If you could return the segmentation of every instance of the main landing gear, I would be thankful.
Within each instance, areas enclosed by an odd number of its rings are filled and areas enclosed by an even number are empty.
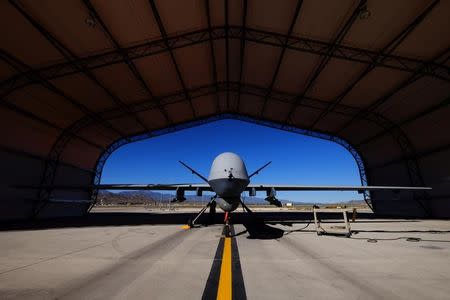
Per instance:
[[[205,205],[200,211],[194,219],[189,219],[187,225],[191,228],[195,226],[197,221],[200,217],[207,209],[209,206],[210,208],[210,222],[211,224],[214,219],[216,204],[215,200],[216,196],[215,196],[213,197],[212,197],[210,202]],[[224,236],[226,237],[230,237],[231,233],[231,229],[230,218],[231,212],[225,212],[224,223]],[[241,200],[240,203],[245,211],[253,218],[254,218],[254,214]]]
[[[215,200],[216,196],[215,196],[211,198],[210,202],[207,203],[200,211],[194,219],[188,219],[187,225],[191,228],[195,226],[196,222],[200,217],[206,210],[209,206],[211,215],[215,214],[215,209],[216,205]],[[210,218],[213,219],[213,217]]]

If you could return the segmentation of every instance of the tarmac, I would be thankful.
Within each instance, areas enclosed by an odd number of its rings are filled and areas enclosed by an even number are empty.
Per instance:
[[[110,215],[105,212],[92,214],[90,221],[78,222],[57,221],[33,227],[29,224],[3,227],[0,233],[0,299],[210,299],[228,296],[236,299],[450,299],[450,220],[360,219],[351,224],[353,232],[351,238],[329,235],[317,236],[314,224],[306,220],[295,222],[278,222],[233,224],[231,238],[223,237],[223,225],[219,224],[186,229],[180,224],[145,224],[140,214],[128,213],[129,222],[105,222]],[[164,213],[164,218],[173,218],[177,222],[176,213],[170,214]],[[110,216],[117,221],[117,215]],[[132,223],[137,218],[141,221]]]

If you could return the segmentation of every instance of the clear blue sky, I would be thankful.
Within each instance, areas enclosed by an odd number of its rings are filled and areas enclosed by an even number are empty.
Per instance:
[[[208,176],[211,163],[218,154],[229,151],[240,155],[244,161],[249,173],[271,160],[272,164],[252,179],[252,183],[295,184],[308,185],[360,185],[359,173],[355,161],[349,152],[341,146],[332,142],[236,120],[222,120],[123,146],[113,153],[105,164],[102,176],[102,183],[198,183],[202,181],[179,164],[177,160],[182,160],[205,176]],[[278,198],[298,202],[312,202],[321,203],[362,199],[362,196],[355,192],[278,192]],[[263,197],[264,193],[257,195]]]

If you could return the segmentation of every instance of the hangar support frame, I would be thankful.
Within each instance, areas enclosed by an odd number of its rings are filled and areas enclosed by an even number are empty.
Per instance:
[[[169,127],[162,129],[122,138],[113,143],[103,151],[98,160],[95,167],[92,181],[93,185],[100,184],[103,169],[107,160],[114,151],[127,144],[171,133],[181,130],[194,127],[221,120],[229,119],[242,121],[291,132],[334,142],[340,145],[350,152],[356,163],[360,177],[361,185],[368,185],[368,175],[366,172],[366,163],[363,158],[355,148],[344,139],[339,137],[328,134],[270,121],[259,119],[252,117],[239,114],[225,113]],[[56,175],[60,155],[72,137],[71,131],[67,131],[62,133],[60,137],[54,146],[47,160],[39,191],[37,200],[35,204],[33,217],[37,217],[39,213],[47,204],[51,198],[52,192],[51,186],[53,185]],[[91,201],[87,212],[95,205],[98,193],[98,190],[92,188],[91,195]],[[74,124],[73,129],[79,129],[87,125],[92,120],[85,118]],[[373,210],[373,205],[369,192],[364,192],[363,197],[368,206]]]
[[[355,147],[333,133],[323,133],[306,129],[302,129],[295,126],[267,121],[244,115],[226,113],[200,120],[182,124],[151,132],[147,132],[130,137],[123,137],[107,148],[100,157],[97,165],[103,164],[112,152],[125,144],[186,128],[195,126],[221,119],[244,119],[249,122],[260,124],[305,135],[312,136],[336,142],[345,147],[354,157],[359,169],[362,184],[367,185],[369,181],[366,172],[366,164]],[[33,216],[37,216],[42,208],[44,208],[51,196],[52,191],[44,188],[53,185],[60,156],[68,142],[73,138],[73,133],[93,122],[92,118],[85,117],[73,124],[70,129],[62,132],[49,155],[46,164],[34,210]],[[414,147],[399,126],[378,114],[372,112],[365,116],[366,120],[373,122],[385,130],[396,140],[401,150],[411,185],[419,186],[424,184],[422,176],[417,161]],[[235,82],[228,83],[220,82],[216,85],[214,84],[197,88],[188,91],[192,98],[217,93],[216,87],[221,92],[229,91],[260,96],[267,96],[267,89]],[[185,100],[185,91],[161,98],[159,102],[150,100],[130,105],[127,110],[134,113],[156,108],[162,103],[174,103]],[[301,105],[316,109],[323,109],[325,103],[318,99],[306,98]],[[99,115],[106,120],[123,116],[123,110],[113,109],[102,113]],[[414,194],[414,199],[427,215],[429,215],[429,208],[422,202],[428,198],[428,194]],[[279,101],[290,102],[293,95],[272,91],[270,98]],[[348,116],[356,114],[354,108],[343,105],[335,107],[335,112]],[[94,184],[99,182],[101,175],[96,168]],[[370,194],[365,192],[364,197],[372,209],[372,204],[370,200]],[[95,202],[97,191],[93,191],[91,200]]]
[[[294,36],[290,36],[247,27],[230,26],[228,27],[215,27],[199,30],[140,44],[135,46],[109,51],[99,54],[78,58],[74,57],[66,61],[42,68],[21,73],[5,81],[0,84],[0,96],[4,97],[13,91],[36,82],[29,73],[47,79],[53,79],[81,72],[79,65],[83,65],[84,68],[91,71],[95,69],[123,62],[127,59],[132,60],[198,44],[226,38],[240,40],[262,44],[324,56],[328,55],[335,58],[383,67],[412,73],[416,72],[420,74],[434,77],[450,82],[450,68],[443,64],[378,52],[360,48],[351,47]]]
[[[366,5],[366,0],[360,0],[350,17],[332,42],[328,42],[292,36],[292,31],[302,6],[302,1],[298,2],[294,16],[286,34],[282,34],[254,28],[246,27],[247,4],[245,0],[242,26],[230,26],[228,14],[228,1],[224,1],[225,22],[224,26],[212,27],[209,2],[205,2],[205,12],[208,20],[206,28],[169,37],[154,1],[149,1],[152,13],[157,23],[162,38],[126,48],[121,47],[89,0],[83,0],[84,5],[100,24],[102,29],[114,45],[113,50],[87,57],[78,57],[54,36],[39,22],[14,1],[9,1],[31,25],[36,29],[65,57],[67,61],[39,69],[33,69],[27,66],[24,71],[0,84],[0,97],[4,98],[12,91],[37,82],[49,85],[49,80],[76,73],[82,72],[104,90],[119,106],[121,113],[126,114],[135,119],[148,135],[152,133],[132,109],[97,80],[92,71],[97,68],[119,63],[126,63],[148,93],[151,102],[155,102],[167,121],[170,120],[161,103],[173,96],[188,100],[194,119],[197,114],[191,102],[198,92],[202,93],[202,88],[197,88],[193,91],[187,89],[173,53],[175,49],[202,43],[209,43],[212,52],[215,94],[217,98],[218,114],[232,111],[229,106],[230,93],[236,88],[229,78],[229,39],[236,39],[241,41],[241,68],[239,77],[242,77],[242,65],[243,49],[247,41],[282,48],[271,83],[261,94],[259,89],[255,94],[265,99],[260,115],[256,119],[263,119],[267,101],[277,97],[273,87],[285,50],[287,49],[320,55],[322,60],[301,96],[291,96],[286,99],[292,106],[285,124],[292,124],[291,116],[295,109],[309,100],[305,97],[309,88],[320,73],[328,61],[332,58],[368,64],[368,71],[363,73],[361,78],[372,69],[380,66],[410,73],[412,78],[377,101],[374,105],[384,102],[405,85],[423,76],[429,76],[450,82],[450,68],[444,62],[436,63],[437,59],[447,55],[448,49],[433,59],[425,61],[393,55],[392,51],[374,51],[340,45],[342,40],[361,11]],[[134,60],[146,56],[158,54],[164,52],[169,53],[183,90],[181,94],[160,98],[154,96],[134,65]],[[401,150],[411,185],[423,185],[424,183],[417,161],[414,147],[399,126],[379,114],[373,113],[372,105],[368,108],[353,112],[349,122],[335,132],[325,134],[338,137],[344,129],[355,120],[364,119],[374,122],[395,139]],[[99,117],[92,113],[63,130],[49,153],[40,187],[53,183],[60,155],[72,137],[80,138],[76,132]],[[218,83],[212,41],[225,38],[226,50],[226,80],[224,84]],[[440,1],[434,1],[385,48],[389,48],[391,44],[399,44],[433,9]],[[328,104],[308,129],[313,133],[314,126],[340,102],[340,96],[332,104]],[[253,94],[255,87],[243,86],[240,78],[237,84],[238,102],[236,112],[239,116],[239,100],[241,93]],[[226,94],[226,112],[220,112],[218,93],[222,89]],[[41,188],[39,192],[37,204],[42,203],[50,197],[50,193]],[[415,199],[422,208],[429,214],[427,207],[422,203],[421,199]],[[108,117],[99,119],[108,127],[114,130],[106,121]],[[122,138],[128,142],[132,139],[121,134]],[[42,204],[32,210],[38,213]],[[418,198],[426,198],[425,194]],[[347,90],[352,89],[353,84]]]
[[[291,126],[270,121],[258,119],[243,115],[228,113],[226,113],[186,123],[148,133],[139,134],[128,138],[118,140],[107,148],[98,159],[95,169],[95,173],[93,177],[93,185],[97,185],[100,184],[103,169],[106,162],[112,153],[121,147],[127,144],[155,137],[175,132],[181,130],[195,127],[221,120],[237,120],[260,125],[281,130],[330,141],[338,144],[345,148],[352,156],[355,160],[360,175],[361,185],[367,185],[368,183],[366,168],[366,164],[359,152],[349,143],[345,140],[339,137],[327,134]],[[363,192],[364,201],[373,211],[373,208],[369,192]],[[90,209],[95,205],[97,197],[98,191],[94,189],[92,192]]]
[[[242,118],[248,121],[267,126],[333,141],[343,145],[352,155],[356,161],[359,169],[362,184],[367,185],[366,165],[356,148],[334,133],[314,131],[307,129],[302,129],[293,125],[277,123],[239,114],[222,113],[218,115],[190,123],[185,123],[150,132],[146,131],[144,133],[129,137],[123,137],[108,147],[103,153],[110,153],[122,145],[154,136],[156,132],[162,132],[156,135],[168,133],[185,128],[196,126],[219,119],[237,119]],[[95,121],[88,116],[77,121],[66,130],[61,133],[48,156],[36,201],[33,211],[33,216],[36,217],[51,197],[52,191],[45,188],[53,185],[61,154],[76,132]],[[379,114],[372,112],[365,116],[366,120],[373,122],[385,130],[395,139],[403,154],[402,158],[412,186],[420,186],[424,184],[414,147],[399,126]],[[216,87],[219,92],[231,92],[261,96],[267,95],[267,89],[235,82],[228,83],[220,82],[215,84],[199,87],[188,91],[192,99],[198,97],[217,93]],[[127,111],[133,113],[159,108],[159,104],[175,103],[185,100],[185,91],[163,97],[157,102],[152,99],[133,104],[127,107]],[[318,99],[310,98],[305,98],[301,105],[307,107],[320,110],[327,104]],[[124,112],[120,109],[112,109],[99,114],[102,119],[109,120],[123,116]],[[293,95],[272,91],[270,96],[273,100],[291,103]],[[333,112],[352,117],[356,112],[353,107],[338,105]],[[428,198],[427,194],[420,194],[414,193],[414,199],[426,214],[430,214],[428,207],[422,202]],[[363,195],[372,208],[369,193]],[[93,191],[93,201],[96,197],[96,191]],[[99,164],[103,159],[103,155],[100,155]]]
[[[40,187],[38,194],[28,193],[26,197],[35,201],[32,210],[30,202],[21,203],[22,192],[12,191],[7,201],[22,209],[25,215],[58,215],[66,208],[53,203],[58,196],[86,200],[86,204],[73,204],[75,214],[83,212],[90,198],[90,192],[65,193],[46,188],[73,177],[84,185],[89,185],[95,173],[96,162],[106,161],[109,152],[129,142],[161,134],[173,128],[180,128],[223,118],[248,118],[255,122],[282,129],[306,130],[344,139],[349,142],[360,158],[366,160],[364,176],[371,184],[428,185],[434,187],[429,198],[427,194],[411,193],[396,203],[387,203],[385,195],[377,192],[369,195],[378,212],[405,208],[412,215],[438,215],[448,206],[443,200],[448,194],[447,165],[438,163],[449,149],[448,137],[441,132],[429,138],[421,129],[435,123],[447,127],[448,90],[450,79],[448,36],[448,19],[442,12],[448,11],[448,3],[437,0],[398,6],[361,0],[349,1],[348,5],[316,6],[301,0],[284,5],[258,3],[264,10],[245,0],[239,4],[226,0],[219,4],[206,0],[199,5],[186,5],[182,19],[175,13],[169,13],[171,6],[163,1],[148,1],[130,11],[142,13],[142,19],[150,22],[143,28],[125,14],[120,14],[137,35],[130,39],[130,34],[117,29],[117,19],[110,13],[121,8],[115,3],[102,3],[80,0],[69,9],[65,6],[44,8],[27,1],[8,0],[2,10],[17,30],[21,29],[26,39],[5,35],[7,43],[0,53],[0,64],[6,73],[0,84],[0,107],[8,120],[19,121],[26,119],[26,127],[16,129],[21,132],[9,146],[22,150],[27,143],[21,138],[31,133],[45,137],[33,150],[41,158],[34,177],[24,179]],[[310,27],[311,19],[323,16],[324,9],[330,11],[336,19],[326,18],[320,31]],[[157,83],[162,77],[153,77],[159,66],[172,72],[163,72],[165,82],[174,82],[170,87]],[[59,120],[57,116],[48,116],[45,106],[67,114],[68,120]],[[36,48],[36,57],[30,57],[21,50],[31,45]],[[118,78],[129,83],[123,89],[113,82]],[[86,155],[79,159],[72,149],[86,150]],[[361,90],[373,91],[373,97],[365,97]],[[36,97],[44,106],[25,99]],[[365,18],[364,13],[377,12],[372,18]],[[381,16],[392,19],[387,27]],[[25,163],[25,159],[17,155],[16,162]],[[72,163],[73,169],[66,169],[63,163]],[[83,33],[73,38],[69,31]],[[102,97],[100,103],[95,103],[97,93]],[[341,81],[331,79],[341,75]],[[33,127],[43,129],[39,134]],[[291,85],[285,83],[295,77]],[[77,166],[85,171],[76,171]]]

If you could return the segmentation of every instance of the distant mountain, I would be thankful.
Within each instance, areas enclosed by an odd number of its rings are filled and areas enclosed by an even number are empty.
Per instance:
[[[101,205],[108,205],[115,204],[113,205],[142,204],[155,204],[162,203],[166,204],[174,198],[174,194],[149,191],[133,191],[111,192],[104,190],[98,192],[97,203]],[[212,195],[204,195],[200,197],[193,195],[189,195],[185,195],[186,199],[185,203],[197,204],[209,202]],[[251,205],[266,205],[269,203],[263,199],[265,198],[253,197],[243,197],[244,203]],[[333,204],[348,205],[361,205],[365,204],[364,200],[349,200],[351,201],[335,203]],[[293,203],[295,205],[314,205],[314,202],[295,202],[287,200],[280,200],[283,204],[289,202]],[[330,205],[334,203],[328,203],[325,205]]]
[[[366,205],[366,202],[363,200],[349,200],[351,201],[343,202],[342,203],[342,204],[349,205]]]
[[[111,192],[104,190],[98,192],[97,203],[105,205],[112,204],[156,204],[161,202],[166,203],[174,199],[175,195],[168,193],[163,193],[151,191],[131,191]],[[211,200],[211,195],[206,195],[200,196],[185,194],[186,201],[182,203],[205,203]],[[250,204],[266,204],[269,203],[262,198],[254,197],[245,197],[243,202]]]

